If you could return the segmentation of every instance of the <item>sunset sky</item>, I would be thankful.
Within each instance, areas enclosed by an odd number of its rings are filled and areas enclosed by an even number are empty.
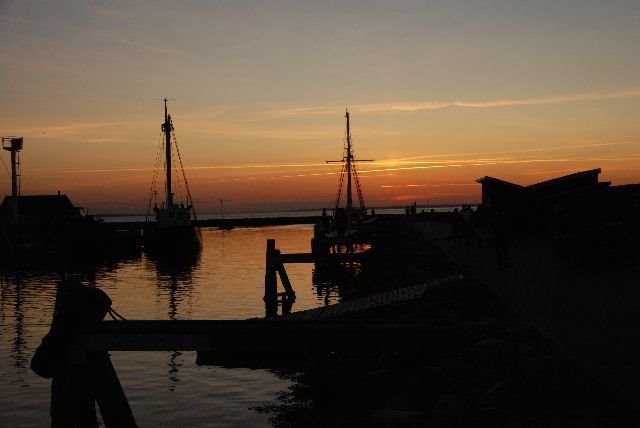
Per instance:
[[[359,165],[367,206],[479,202],[480,188],[475,179],[488,175],[526,185],[585,169],[602,168],[601,179],[617,184],[640,183],[640,3],[636,1],[543,1],[268,1],[70,1],[0,0],[0,135],[23,135],[22,195],[65,192],[73,202],[95,213],[144,213],[148,201],[163,112],[162,97],[173,99],[169,104],[189,184],[199,212],[216,212],[219,198],[231,200],[225,207],[229,212],[328,207],[334,203],[340,167],[324,162],[341,158],[344,135],[344,110],[350,111],[356,157],[376,161]],[[2,152],[1,192],[10,194],[9,152]]]

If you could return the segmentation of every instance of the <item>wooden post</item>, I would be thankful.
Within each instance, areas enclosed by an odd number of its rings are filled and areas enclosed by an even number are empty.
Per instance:
[[[93,378],[93,386],[92,391],[99,408],[106,427],[119,427],[128,428],[137,426],[132,412],[125,394],[123,390],[118,377],[107,352],[94,352],[88,354],[87,366],[91,370]]]
[[[98,426],[94,399],[90,391],[90,382],[86,377],[86,371],[84,366],[80,366],[67,363],[64,367],[60,369],[52,379],[51,390],[51,400],[50,405],[51,427],[54,428],[73,427],[77,426],[96,427]]]
[[[282,282],[285,289],[287,298],[291,300],[295,300],[296,296],[289,279],[283,263],[277,263],[277,271],[280,277]]]
[[[266,317],[272,317],[277,316],[277,282],[275,262],[275,256],[277,255],[277,251],[275,247],[275,239],[268,239],[266,249],[265,283],[265,292],[264,297]]]
[[[36,352],[32,360],[31,367],[38,375],[52,379],[51,398],[51,426],[55,428],[73,426],[98,427],[95,404],[97,400],[106,427],[136,427],[135,421],[129,405],[107,352],[95,352],[82,355],[81,359],[70,351],[79,329],[101,323],[111,304],[111,299],[101,290],[86,286],[74,280],[64,282],[59,286],[56,296],[55,311],[51,329]]]

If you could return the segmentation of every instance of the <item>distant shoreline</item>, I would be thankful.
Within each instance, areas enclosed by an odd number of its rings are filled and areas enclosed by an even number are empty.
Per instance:
[[[278,218],[299,217],[289,215],[292,213],[309,213],[309,215],[300,217],[316,217],[322,212],[322,208],[312,209],[296,209],[279,211],[234,212],[230,211],[223,214],[230,219],[239,216],[248,216],[245,218]],[[96,213],[95,217],[114,219],[122,217],[146,217],[145,213]],[[424,210],[450,208],[460,207],[463,204],[444,204],[424,205],[418,204],[416,208],[420,210]],[[380,207],[368,207],[369,210],[381,211],[390,210],[404,210],[409,204],[403,205]],[[221,216],[220,212],[215,212],[200,213],[199,216]],[[475,206],[480,203],[471,203],[470,205]],[[332,208],[327,208],[328,213],[332,211]],[[316,216],[312,213],[318,213]],[[264,217],[259,216],[264,215]]]
[[[227,228],[244,227],[261,227],[310,224],[316,224],[322,221],[322,215],[316,216],[293,216],[271,217],[249,218],[210,219],[198,220],[194,222],[196,226],[203,228],[220,228],[223,226]],[[124,221],[120,222],[109,222],[109,224],[114,225],[117,229],[128,230],[138,229],[143,230],[145,223],[144,221]],[[434,217],[434,213],[428,213],[418,213],[417,218],[424,220],[429,218],[446,218],[450,212],[436,212]],[[404,217],[405,214],[391,213],[393,214],[377,214],[376,217],[383,218],[395,218]]]
[[[197,227],[210,227],[214,228],[223,226],[227,227],[231,226],[236,227],[253,227],[276,226],[285,225],[308,224],[313,224],[317,223],[321,220],[321,216],[309,216],[305,217],[273,217],[255,218],[227,219],[223,220],[219,219],[197,220],[194,222]],[[145,221],[124,221],[122,222],[108,222],[117,228],[124,229],[143,229]]]

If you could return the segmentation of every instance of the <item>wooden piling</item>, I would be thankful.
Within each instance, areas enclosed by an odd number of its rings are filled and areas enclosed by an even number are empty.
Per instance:
[[[286,296],[288,299],[295,300],[296,296],[283,263],[281,262],[277,264],[277,271],[279,275],[286,293]]]
[[[277,290],[276,261],[277,251],[275,247],[275,239],[268,239],[266,247],[265,284],[264,282],[265,292],[264,297],[266,317],[272,317],[277,316]]]
[[[31,366],[35,373],[48,379],[52,377],[51,398],[51,427],[98,427],[95,404],[98,403],[104,423],[106,427],[136,427],[135,421],[129,405],[107,352],[85,352],[79,353],[71,351],[77,338],[78,331],[101,323],[111,304],[111,299],[99,289],[85,286],[76,280],[65,281],[59,286],[56,296],[55,311],[50,331],[36,351]]]
[[[99,407],[105,427],[131,428],[136,426],[135,420],[131,409],[118,377],[107,352],[95,352],[89,354],[87,365],[90,369],[93,375],[92,384],[92,392]]]

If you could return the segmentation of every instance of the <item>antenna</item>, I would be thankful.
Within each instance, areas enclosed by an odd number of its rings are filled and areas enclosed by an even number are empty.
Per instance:
[[[15,197],[20,195],[20,185],[19,181],[20,175],[20,170],[19,153],[23,148],[23,137],[7,136],[2,138],[2,143],[3,149],[11,152],[12,180],[12,196]]]
[[[2,139],[2,145],[3,149],[8,151],[11,153],[12,187],[11,210],[12,214],[12,223],[17,225],[19,216],[18,207],[18,197],[20,193],[20,168],[19,153],[23,147],[23,137],[9,136],[0,138]]]

